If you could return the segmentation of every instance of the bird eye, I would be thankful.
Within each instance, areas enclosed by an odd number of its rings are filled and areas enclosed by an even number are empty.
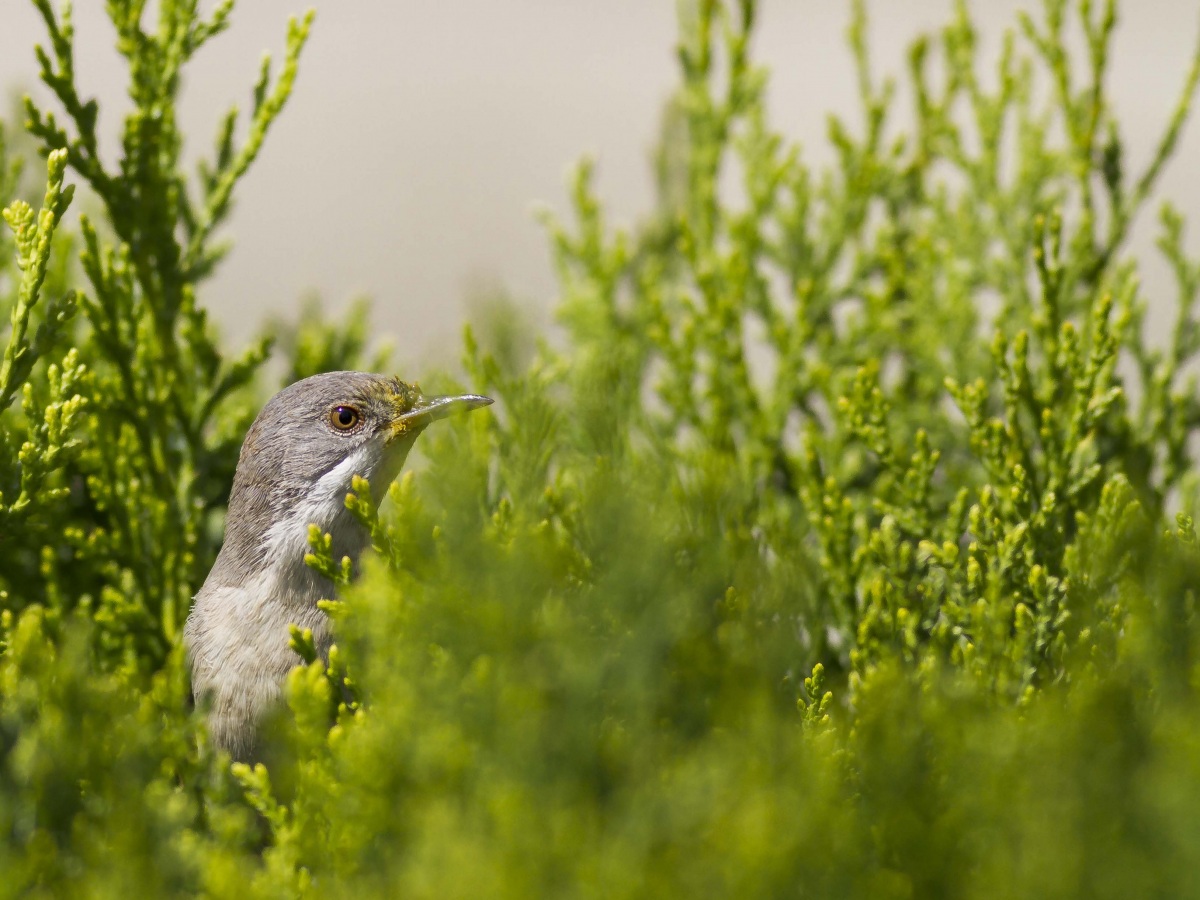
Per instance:
[[[339,431],[347,432],[356,428],[361,421],[361,412],[354,406],[340,405],[335,407],[330,411],[329,420],[332,427]]]

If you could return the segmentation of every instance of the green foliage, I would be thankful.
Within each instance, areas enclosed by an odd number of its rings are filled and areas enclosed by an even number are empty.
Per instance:
[[[18,201],[5,212],[0,300],[12,317],[0,379],[5,456],[0,473],[0,864],[14,893],[339,895],[1015,897],[1196,896],[1200,661],[1194,459],[1200,263],[1188,256],[1181,215],[1164,206],[1160,248],[1177,281],[1175,330],[1153,344],[1126,239],[1175,147],[1200,76],[1200,50],[1148,164],[1133,175],[1105,87],[1116,4],[1048,0],[1007,35],[990,78],[965,3],[940,33],[916,40],[909,57],[912,116],[897,116],[894,83],[871,72],[864,4],[854,4],[849,37],[862,99],[862,120],[829,119],[836,164],[818,172],[766,120],[767,74],[751,57],[755,3],[702,0],[681,7],[680,88],[666,111],[656,210],[631,232],[610,228],[586,163],[573,180],[574,221],[547,221],[563,292],[564,350],[533,346],[507,313],[465,343],[466,379],[497,405],[421,436],[424,464],[395,483],[379,513],[360,479],[346,502],[375,545],[358,572],[314,526],[305,561],[327,580],[339,645],[322,659],[308,630],[283,635],[299,659],[264,762],[232,766],[209,750],[199,717],[190,713],[178,625],[213,556],[238,442],[266,388],[264,341],[229,362],[195,297],[223,252],[213,235],[291,88],[309,19],[291,25],[282,74],[262,69],[244,144],[234,144],[236,111],[222,121],[213,159],[190,181],[180,169],[175,102],[185,61],[229,22],[230,2],[201,17],[194,2],[164,0],[149,32],[140,2],[108,4],[132,78],[119,166],[104,169],[96,152],[99,109],[76,86],[69,10],[36,0],[51,38],[39,61],[67,124],[28,104],[28,126],[48,156],[48,187],[40,215]],[[282,332],[287,377],[370,364],[362,308],[336,328],[312,308]],[[73,239],[60,228],[71,170],[96,192],[102,215]],[[0,136],[0,188],[15,194],[17,169]]]
[[[323,316],[318,299],[312,298],[305,304],[297,322],[278,319],[271,323],[270,330],[276,336],[279,349],[291,363],[283,379],[283,384],[289,384],[314,374],[351,369],[361,365],[365,371],[381,372],[389,370],[390,346],[370,348],[369,305],[365,300],[355,301],[341,322],[336,323]]]
[[[29,338],[29,329],[50,269],[50,254],[56,230],[72,198],[73,188],[64,186],[65,153],[50,153],[47,190],[40,212],[36,213],[30,205],[18,199],[2,211],[4,220],[12,231],[17,271],[8,342],[0,368],[0,409],[7,410],[19,389],[23,395],[22,411],[25,427],[5,431],[7,458],[16,462],[3,476],[3,484],[14,485],[15,498],[0,507],[7,530],[18,528],[36,496],[50,504],[65,497],[66,489],[50,483],[50,475],[63,467],[79,443],[72,436],[77,417],[85,401],[74,390],[86,373],[72,348],[60,364],[50,363],[45,374],[45,397],[37,398],[31,375],[35,361],[48,355],[61,340],[61,333],[74,314],[77,300],[71,290],[46,303],[34,336]],[[10,169],[14,182],[17,169]]]
[[[52,184],[65,163],[92,188],[104,216],[100,228],[82,216],[79,261],[87,286],[78,300],[87,325],[68,342],[89,372],[86,384],[64,363],[62,377],[91,408],[82,425],[82,448],[66,475],[78,485],[68,512],[55,518],[57,552],[71,565],[50,565],[30,551],[7,576],[8,582],[39,587],[20,591],[22,601],[86,607],[105,626],[95,635],[107,654],[137,668],[157,669],[175,643],[191,597],[216,551],[222,510],[240,441],[254,414],[254,377],[269,351],[270,341],[262,337],[238,358],[227,359],[194,293],[228,249],[213,236],[231,208],[232,190],[258,154],[263,138],[289,96],[312,16],[290,23],[283,70],[273,79],[269,59],[264,58],[243,142],[236,142],[237,107],[222,118],[213,155],[190,182],[180,163],[181,138],[174,111],[183,71],[191,56],[226,27],[233,3],[222,3],[205,19],[194,2],[161,3],[153,30],[145,28],[144,3],[111,3],[108,11],[118,34],[117,49],[129,67],[132,108],[123,121],[120,164],[107,168],[98,151],[99,106],[83,98],[76,82],[71,6],[36,0],[49,37],[49,51],[36,48],[41,77],[63,109],[65,120],[25,99],[26,127],[50,155]],[[76,302],[72,293],[45,314],[49,324],[66,318]],[[56,349],[49,336],[37,355],[46,356]],[[34,547],[47,545],[43,534]]]

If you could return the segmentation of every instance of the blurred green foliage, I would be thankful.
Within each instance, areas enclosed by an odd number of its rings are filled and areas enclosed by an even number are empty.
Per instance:
[[[492,413],[440,425],[421,438],[425,464],[393,485],[382,512],[348,497],[376,545],[356,582],[314,529],[308,563],[328,578],[339,646],[322,660],[304,631],[289,635],[299,659],[265,766],[232,766],[208,748],[200,716],[190,711],[177,626],[214,555],[239,439],[271,386],[266,338],[231,360],[196,299],[225,248],[213,237],[291,88],[311,17],[291,23],[281,73],[264,64],[241,145],[235,109],[221,123],[213,157],[193,178],[180,170],[175,101],[186,60],[229,23],[230,1],[201,16],[195,0],[108,3],[132,85],[117,167],[106,169],[97,150],[100,111],[75,82],[70,9],[37,0],[50,40],[38,58],[63,120],[28,102],[26,124],[48,160],[42,207],[13,202],[0,241],[0,304],[11,316],[0,377],[0,891],[14,895],[431,896],[1200,897],[1200,638],[1194,459],[1200,263],[1187,255],[1180,213],[1163,205],[1159,246],[1177,282],[1174,331],[1153,343],[1127,237],[1175,147],[1200,77],[1199,51],[1151,159],[1133,169],[1105,89],[1116,4],[1045,0],[1006,35],[998,61],[982,59],[967,6],[908,55],[913,110],[897,110],[894,82],[872,72],[863,4],[853,4],[849,37],[862,99],[861,119],[829,118],[835,165],[814,171],[766,119],[767,73],[752,60],[755,3],[699,0],[681,6],[680,87],[665,114],[656,209],[632,231],[609,226],[586,163],[573,179],[573,219],[547,221],[561,284],[565,347],[537,346],[501,311],[464,345],[470,386],[498,399]],[[287,381],[325,369],[372,366],[363,311],[330,323],[312,308],[293,325],[278,324]],[[98,197],[98,220],[62,225],[76,177]],[[19,168],[0,131],[0,195],[17,196]]]

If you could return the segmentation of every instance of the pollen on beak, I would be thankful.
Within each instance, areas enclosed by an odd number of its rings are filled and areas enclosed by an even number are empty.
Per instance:
[[[453,396],[422,397],[409,409],[395,418],[392,424],[393,435],[399,435],[410,431],[422,429],[434,421],[493,404],[493,399],[480,395],[466,394]]]

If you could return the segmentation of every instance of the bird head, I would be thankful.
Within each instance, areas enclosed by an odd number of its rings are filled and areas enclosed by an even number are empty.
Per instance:
[[[274,396],[257,416],[243,443],[232,490],[226,526],[226,543],[240,539],[258,546],[272,528],[290,523],[314,522],[330,528],[345,510],[344,500],[356,475],[368,478],[377,504],[402,466],[418,435],[433,421],[491,404],[493,400],[479,395],[425,396],[418,387],[384,375],[343,371],[311,376],[287,387]]]

